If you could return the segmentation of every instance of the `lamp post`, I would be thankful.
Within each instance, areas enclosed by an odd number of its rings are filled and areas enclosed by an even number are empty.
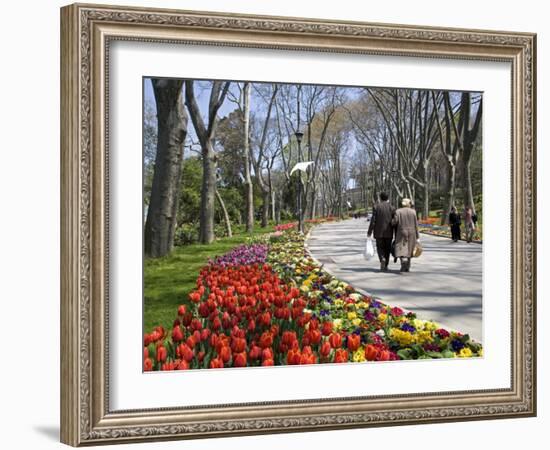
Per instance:
[[[302,198],[301,170],[298,170],[297,185],[297,206],[298,212],[299,232],[303,234],[304,230],[303,223]],[[301,149],[301,143],[304,133],[298,130],[295,133],[298,146],[298,152],[299,164],[301,159],[302,154]]]

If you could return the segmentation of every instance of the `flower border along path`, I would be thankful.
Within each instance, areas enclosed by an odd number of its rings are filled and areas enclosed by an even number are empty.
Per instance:
[[[444,226],[436,225],[429,223],[418,222],[419,233],[421,233],[439,237],[450,238],[452,237],[448,226]],[[480,237],[478,232],[476,231],[473,238],[472,242],[475,243],[482,244],[482,240]],[[465,230],[461,230],[461,235],[463,235]],[[461,236],[461,240],[465,240],[462,236]]]
[[[465,335],[441,328],[433,322],[418,319],[414,313],[388,306],[330,275],[310,256],[304,244],[306,239],[291,226],[238,248],[212,260],[201,270],[194,289],[179,307],[171,331],[158,327],[144,336],[144,370],[183,370],[187,369],[284,365],[467,357],[482,356],[482,346]]]

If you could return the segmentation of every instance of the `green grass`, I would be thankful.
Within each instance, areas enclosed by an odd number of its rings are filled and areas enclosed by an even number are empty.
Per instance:
[[[247,234],[241,231],[230,238],[222,238],[209,245],[195,244],[175,248],[171,254],[161,258],[153,259],[146,259],[144,263],[144,332],[150,332],[156,325],[161,325],[167,329],[171,329],[173,322],[177,315],[177,309],[179,305],[188,303],[188,293],[195,288],[196,279],[200,270],[207,262],[209,258],[226,253],[234,247],[244,243],[248,237],[264,234],[273,231],[275,227],[271,225],[265,228],[255,227],[253,234]]]

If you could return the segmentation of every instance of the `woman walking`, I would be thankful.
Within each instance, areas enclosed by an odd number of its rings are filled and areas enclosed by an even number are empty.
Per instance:
[[[460,228],[461,224],[461,220],[460,216],[457,211],[455,206],[452,206],[449,216],[449,221],[451,232],[453,242],[460,240],[461,232]]]
[[[464,214],[464,219],[466,236],[466,240],[468,243],[472,242],[476,227],[475,223],[475,219],[472,207],[466,206]]]
[[[399,257],[401,261],[401,272],[410,272],[411,258],[414,252],[419,236],[417,219],[415,210],[411,208],[411,199],[404,198],[402,201],[402,207],[396,210],[392,223],[396,227],[395,248],[395,257]]]

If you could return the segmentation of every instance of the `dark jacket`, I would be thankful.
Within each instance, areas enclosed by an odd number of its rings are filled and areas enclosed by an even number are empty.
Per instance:
[[[388,201],[378,203],[374,206],[372,216],[369,227],[368,232],[369,235],[374,232],[374,239],[387,238],[393,238],[394,230],[393,231],[392,220],[395,210]]]
[[[455,212],[451,212],[449,215],[449,224],[452,225],[460,225],[461,223],[461,219],[459,214]]]

